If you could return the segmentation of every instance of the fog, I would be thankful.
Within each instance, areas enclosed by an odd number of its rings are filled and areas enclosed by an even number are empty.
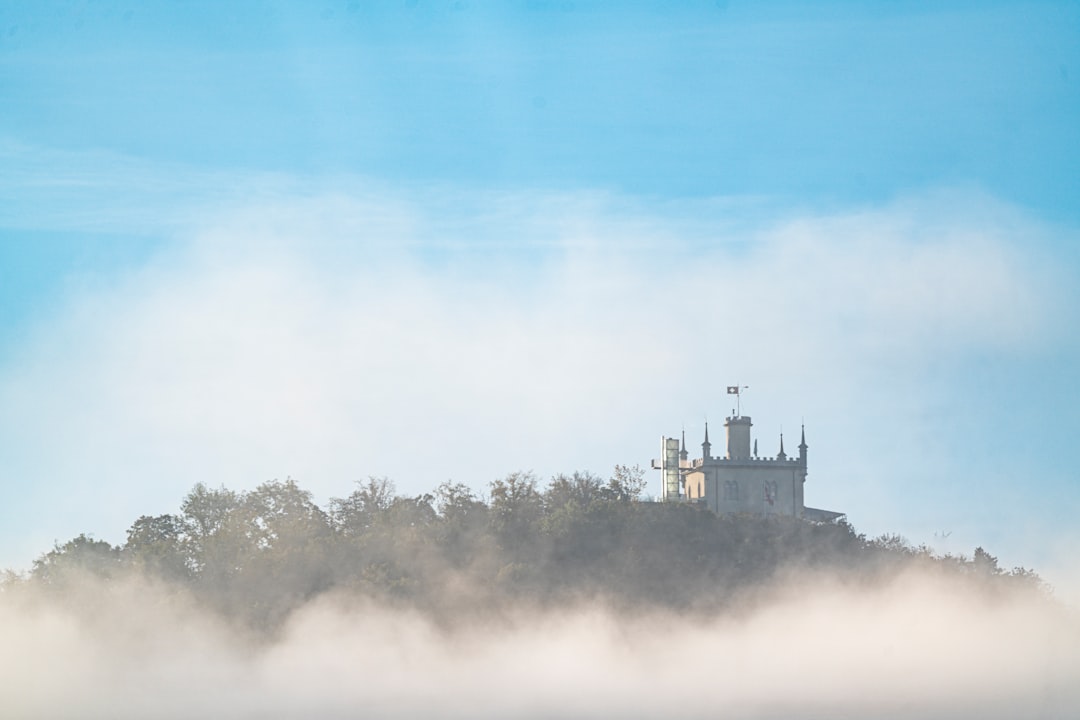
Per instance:
[[[60,593],[40,590],[27,583],[9,583],[0,599],[0,676],[4,677],[3,716],[24,718],[357,717],[748,717],[958,718],[1071,717],[1080,706],[1080,620],[1076,612],[1035,593],[993,594],[937,573],[912,570],[870,585],[823,575],[784,578],[761,587],[744,602],[722,612],[616,611],[602,601],[581,601],[563,609],[535,610],[519,604],[487,616],[466,614],[453,622],[339,593],[323,595],[301,607],[270,636],[255,635],[200,609],[183,591],[135,577],[107,582],[83,578]]]
[[[297,476],[324,499],[366,475],[390,476],[411,493],[450,478],[477,488],[508,472],[531,469],[545,476],[568,468],[602,470],[618,463],[649,465],[660,436],[684,429],[695,452],[707,416],[718,421],[731,409],[722,388],[737,381],[752,386],[743,400],[764,453],[775,453],[782,429],[793,431],[805,420],[813,455],[808,503],[849,512],[874,532],[898,531],[922,541],[947,530],[961,549],[991,542],[1011,550],[1010,564],[1046,564],[1045,547],[1072,528],[1074,483],[1047,448],[1066,447],[1076,422],[1068,398],[1072,365],[1046,368],[1072,334],[1074,278],[1047,258],[1045,244],[1073,240],[992,198],[931,194],[882,206],[823,213],[733,207],[722,199],[672,205],[605,195],[541,197],[444,191],[393,193],[347,186],[310,197],[283,192],[243,206],[196,213],[198,227],[125,273],[73,277],[66,292],[0,365],[0,453],[9,482],[0,487],[0,566],[24,567],[41,548],[90,528],[115,543],[135,513],[160,512],[193,482],[250,486],[273,477]],[[1001,430],[1019,422],[1038,429],[1032,448],[999,441]],[[1024,404],[1005,407],[1019,377],[1026,377]],[[1048,491],[1033,493],[1015,479],[1037,474]]]

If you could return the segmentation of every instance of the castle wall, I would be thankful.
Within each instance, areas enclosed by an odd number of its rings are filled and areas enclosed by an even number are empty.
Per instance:
[[[706,478],[706,474],[702,472],[691,472],[686,475],[685,480],[684,492],[687,500],[697,500],[705,497]]]
[[[699,473],[704,479],[706,505],[716,513],[746,513],[758,515],[774,515],[801,516],[803,507],[802,498],[803,469],[797,462],[764,460],[744,462],[720,460],[703,465]]]

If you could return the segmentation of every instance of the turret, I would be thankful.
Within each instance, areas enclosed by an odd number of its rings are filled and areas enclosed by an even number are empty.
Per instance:
[[[682,431],[681,444],[681,448],[679,454],[680,460],[684,461],[688,459],[688,452],[686,448],[685,429]]]
[[[752,425],[750,417],[739,417],[734,416],[727,418],[725,424],[727,431],[727,459],[749,459],[751,455],[750,429]]]
[[[711,444],[709,440],[708,429],[708,425],[706,420],[705,427],[705,436],[704,441],[702,444],[703,455],[702,456],[705,461],[711,458]]]
[[[776,457],[777,460],[784,460],[788,459],[784,450],[783,435],[781,432],[780,437],[780,448],[778,453]]]
[[[798,461],[804,467],[806,467],[807,461],[807,451],[808,447],[806,443],[805,434],[805,426],[803,425],[801,429],[801,441],[798,447],[799,451]]]

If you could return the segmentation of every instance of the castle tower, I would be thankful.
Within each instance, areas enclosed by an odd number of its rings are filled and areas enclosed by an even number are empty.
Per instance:
[[[736,417],[728,417],[725,423],[727,430],[727,459],[749,459],[751,455],[751,446],[750,429],[752,425],[750,417],[744,416]]]

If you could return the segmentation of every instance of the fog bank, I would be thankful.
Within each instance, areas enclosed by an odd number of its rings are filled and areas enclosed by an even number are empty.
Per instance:
[[[353,717],[780,717],[969,718],[1067,717],[1080,708],[1080,618],[1034,592],[986,596],[973,585],[911,570],[872,588],[820,577],[791,580],[762,592],[752,604],[718,614],[618,613],[595,601],[548,611],[508,610],[497,617],[448,623],[340,593],[322,596],[300,608],[271,639],[253,637],[198,608],[182,591],[136,579],[104,583],[88,579],[58,594],[13,584],[0,597],[0,673],[5,679],[3,715],[28,718]]]

